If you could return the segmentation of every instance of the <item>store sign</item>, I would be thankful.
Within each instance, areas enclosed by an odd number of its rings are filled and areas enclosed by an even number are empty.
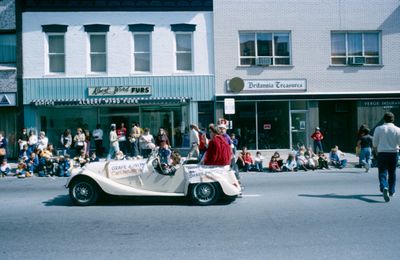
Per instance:
[[[258,80],[252,80],[244,79],[244,89],[240,92],[248,92],[252,93],[257,92],[280,92],[301,91],[306,91],[307,87],[306,80],[304,79],[280,79]],[[229,87],[229,81],[228,84]]]
[[[16,93],[0,93],[0,107],[7,107],[16,106]]]
[[[231,98],[225,98],[224,101],[224,106],[225,114],[231,115],[229,114],[235,114],[235,99]]]
[[[151,86],[111,86],[107,87],[89,87],[88,90],[88,95],[91,96],[129,96],[146,95],[150,95],[151,93]]]
[[[368,101],[361,101],[361,106],[366,107],[399,107],[400,105],[400,100],[370,100]]]

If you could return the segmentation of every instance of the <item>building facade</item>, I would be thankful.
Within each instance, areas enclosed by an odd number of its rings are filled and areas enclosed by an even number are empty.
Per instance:
[[[15,0],[5,0],[0,2],[0,116],[0,132],[7,138],[9,145],[8,143],[7,156],[14,156],[16,152],[15,150],[17,127],[18,112],[17,101],[17,51],[16,44],[17,40],[16,35],[16,23]]]
[[[46,132],[52,142],[57,143],[62,132],[67,128],[75,132],[76,128],[87,124],[91,130],[99,123],[106,134],[111,123],[116,123],[117,127],[123,122],[128,127],[137,121],[141,126],[150,128],[154,136],[161,126],[168,131],[172,145],[177,148],[187,145],[185,137],[190,123],[204,124],[213,120],[214,88],[213,32],[212,1],[57,1],[53,2],[33,1],[24,1],[22,8],[23,64],[23,98],[25,126]]]
[[[400,35],[400,11],[399,2],[394,0],[374,1],[357,0],[353,1],[333,0],[329,1],[284,1],[272,0],[258,1],[236,0],[214,0],[214,21],[216,105],[217,117],[224,117],[230,120],[234,131],[240,136],[241,144],[257,150],[270,149],[291,149],[303,144],[307,146],[312,144],[311,135],[315,127],[319,126],[324,135],[324,150],[328,151],[333,145],[337,145],[344,151],[354,151],[357,131],[361,124],[367,124],[371,129],[380,124],[384,112],[390,110],[400,119],[400,53],[399,49]]]

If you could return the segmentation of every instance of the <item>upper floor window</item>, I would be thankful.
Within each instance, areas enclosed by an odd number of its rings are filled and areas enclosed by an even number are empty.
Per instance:
[[[97,73],[102,73],[107,72],[107,33],[109,30],[110,25],[102,24],[90,24],[88,25],[84,25],[84,30],[88,33],[89,39],[89,52],[90,68],[90,72]]]
[[[183,24],[171,24],[171,29],[175,34],[175,40],[176,46],[175,44],[176,60],[176,71],[193,71],[193,41],[192,43],[193,37],[193,33],[196,29],[196,24],[187,24],[181,23]]]
[[[331,32],[331,65],[373,65],[380,64],[380,36],[379,32]]]
[[[261,66],[278,65],[291,65],[290,44],[290,32],[239,32],[240,50],[240,65],[245,66],[250,66],[257,65]]]
[[[151,64],[151,53],[150,34],[146,33],[136,33],[133,35],[134,41],[134,51],[133,55],[134,63],[134,70],[137,72],[150,72]]]
[[[95,33],[97,34],[89,34],[90,52],[89,54],[90,58],[90,72],[96,72],[94,73],[102,72],[106,72],[107,70],[107,60],[106,58],[107,54],[106,49],[106,34],[99,34]]]
[[[192,71],[192,33],[176,33],[176,70],[179,71]]]
[[[67,25],[53,24],[47,25],[42,25],[42,32],[46,33],[47,39],[47,50],[46,65],[48,73],[65,73],[65,34],[67,31]]]
[[[48,71],[51,73],[64,73],[65,71],[65,43],[64,34],[48,34],[47,38],[48,40]]]
[[[0,63],[16,63],[16,37],[15,33],[9,33],[4,32],[4,34],[0,30]]]
[[[151,72],[151,34],[154,30],[154,24],[145,24],[141,23],[139,24],[132,24],[128,25],[129,31],[133,32],[133,63],[135,72]]]

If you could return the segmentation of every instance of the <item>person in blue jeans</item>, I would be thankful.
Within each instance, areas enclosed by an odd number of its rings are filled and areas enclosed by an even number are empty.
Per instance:
[[[67,153],[64,157],[62,156],[60,156],[59,169],[60,169],[59,176],[60,177],[69,177],[70,175],[70,167],[71,169],[70,157]]]
[[[396,169],[398,157],[398,148],[400,144],[400,128],[394,125],[394,114],[390,112],[386,112],[383,117],[384,121],[383,125],[377,127],[374,132],[373,141],[373,146],[378,152],[377,158],[378,162],[379,184],[380,191],[383,193],[384,200],[389,203],[390,197],[394,196],[395,192],[396,180]]]
[[[361,165],[364,165],[366,173],[367,172],[368,172],[371,166],[371,160],[373,137],[369,134],[370,130],[367,128],[365,128],[361,130],[360,137],[358,141],[358,145],[360,148],[360,153],[359,158],[360,156]]]
[[[344,154],[343,152],[338,149],[338,146],[334,146],[336,147],[332,148],[330,153],[329,154],[329,159],[332,165],[337,168],[341,169],[346,167],[347,163],[347,160],[343,158]]]

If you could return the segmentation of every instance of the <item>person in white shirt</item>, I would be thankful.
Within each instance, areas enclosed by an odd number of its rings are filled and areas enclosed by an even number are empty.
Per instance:
[[[107,158],[107,160],[111,160],[120,150],[119,146],[118,137],[116,130],[116,124],[111,124],[111,127],[109,137],[110,144],[109,148],[109,152]]]
[[[384,115],[384,124],[376,128],[374,132],[373,141],[373,146],[377,151],[378,155],[377,156],[379,177],[380,191],[383,192],[384,201],[389,202],[391,197],[395,194],[396,176],[396,169],[398,157],[398,153],[400,142],[400,129],[393,124],[394,120],[394,114],[390,112],[386,112]]]
[[[199,129],[196,124],[191,124],[190,127],[190,141],[191,149],[189,153],[188,157],[192,157],[198,158],[199,156],[199,146],[200,142],[199,135]]]
[[[47,148],[48,143],[48,139],[45,135],[45,132],[44,131],[40,131],[38,140],[37,144],[37,148],[42,151],[43,150]]]
[[[97,128],[93,130],[92,135],[94,138],[95,143],[95,147],[96,155],[100,157],[102,156],[103,152],[103,131],[100,127],[102,126],[99,124],[97,124],[96,127]]]

